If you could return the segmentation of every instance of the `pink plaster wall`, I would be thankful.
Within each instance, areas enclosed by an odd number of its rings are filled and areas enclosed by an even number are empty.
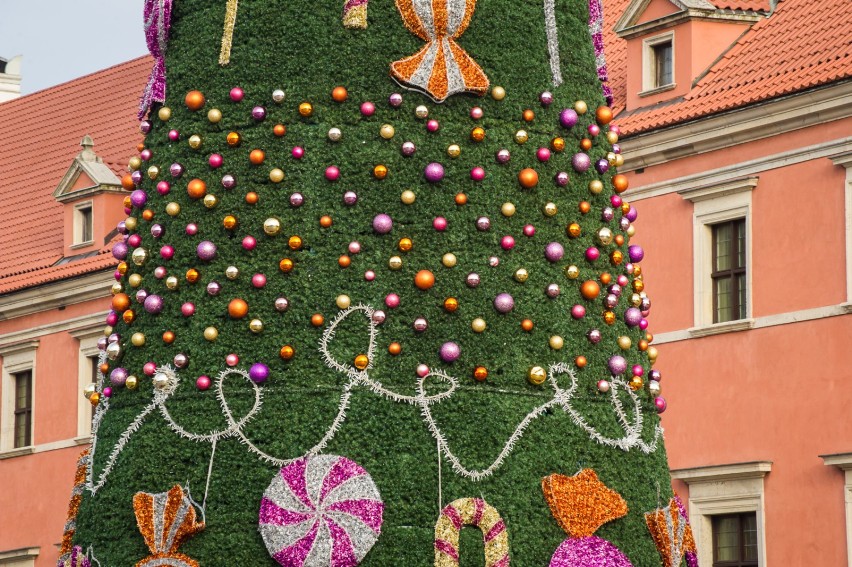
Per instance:
[[[651,0],[651,1],[639,17],[637,23],[646,23],[681,11],[674,3],[669,0]]]

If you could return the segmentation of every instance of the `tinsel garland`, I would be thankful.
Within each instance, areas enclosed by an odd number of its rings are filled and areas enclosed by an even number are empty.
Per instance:
[[[140,120],[144,117],[151,105],[156,102],[163,103],[166,99],[166,83],[165,58],[171,25],[172,0],[145,0],[143,16],[146,44],[155,61],[149,80],[142,95],[138,115]]]

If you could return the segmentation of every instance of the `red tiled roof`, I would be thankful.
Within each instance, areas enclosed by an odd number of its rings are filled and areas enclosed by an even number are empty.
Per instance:
[[[152,64],[150,57],[142,57],[72,81],[0,104],[0,209],[6,213],[7,229],[0,231],[0,293],[32,286],[105,268],[112,263],[110,254],[103,254],[54,266],[63,256],[63,205],[54,199],[53,192],[80,150],[79,141],[88,133],[95,141],[95,151],[118,176],[141,136],[136,119],[136,107]]]
[[[700,118],[716,113],[732,110],[812,88],[852,78],[852,2],[848,0],[825,0],[818,2],[807,0],[782,0],[773,15],[756,23],[709,71],[684,97],[656,105],[620,113],[618,123],[625,134],[634,134]],[[615,111],[623,111],[626,92],[623,85],[625,67],[615,67],[616,63],[626,64],[624,53],[627,44],[608,30],[605,38],[608,55],[612,57],[610,76],[614,78]],[[610,15],[608,28],[615,18]]]
[[[769,0],[714,0],[710,0],[717,9],[724,10],[751,11],[759,11],[768,12],[771,8]]]
[[[627,58],[626,41],[618,37],[614,31],[615,25],[632,0],[605,0],[603,4],[604,12],[604,34],[605,53],[609,80],[608,82],[613,94],[613,109],[616,115],[624,109],[626,98],[626,80]]]

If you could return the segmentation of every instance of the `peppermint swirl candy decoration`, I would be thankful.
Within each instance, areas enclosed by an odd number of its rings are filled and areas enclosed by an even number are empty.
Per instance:
[[[291,567],[353,567],[359,564],[378,539],[383,518],[384,505],[377,488],[369,474],[360,466],[347,458],[331,455],[315,455],[299,459],[283,467],[266,490],[260,507],[259,530],[270,554],[280,565]]]

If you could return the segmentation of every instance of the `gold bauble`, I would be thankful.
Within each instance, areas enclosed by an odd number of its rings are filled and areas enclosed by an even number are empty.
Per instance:
[[[173,276],[169,276],[166,280],[166,287],[170,290],[176,290],[178,287],[179,283],[177,277]]]
[[[83,397],[89,400],[96,391],[96,385],[95,383],[91,383],[85,387],[83,391]]]
[[[561,350],[564,345],[564,340],[562,336],[554,335],[549,338],[549,345],[551,349],[557,350]]]
[[[579,276],[579,268],[573,265],[569,265],[571,266],[566,267],[564,271],[566,276],[570,279],[577,279]]]
[[[263,331],[263,322],[259,319],[252,319],[249,324],[249,329],[255,334],[259,333]]]
[[[142,165],[142,161],[140,157],[134,156],[128,159],[128,166],[131,170],[136,171],[140,169]]]
[[[543,210],[544,215],[548,217],[552,217],[556,215],[558,211],[558,208],[556,204],[552,202],[549,202],[544,205]]]
[[[189,283],[196,283],[200,277],[200,273],[196,268],[191,268],[186,271],[185,277]]]
[[[610,325],[614,324],[616,320],[616,316],[614,312],[610,311],[606,311],[603,315],[604,320],[606,324]]]
[[[615,250],[610,254],[610,258],[613,265],[620,265],[623,261],[623,257],[624,259],[623,253],[619,250]]]
[[[529,369],[527,374],[527,378],[530,383],[534,385],[540,385],[544,383],[547,377],[546,372],[543,367],[539,366],[534,366]]]
[[[230,280],[235,280],[239,275],[239,269],[235,266],[230,266],[226,268],[225,272],[225,276]]]
[[[515,134],[514,138],[517,144],[523,144],[528,141],[529,137],[528,133],[524,130],[518,130]]]
[[[135,313],[132,309],[128,309],[122,314],[122,318],[125,323],[130,324],[134,321],[136,317]]]
[[[141,266],[145,264],[148,258],[148,254],[146,249],[142,248],[136,248],[133,252],[131,257],[134,264],[138,266]]]
[[[446,311],[452,313],[457,311],[459,304],[458,300],[453,297],[449,297],[444,300],[443,306]]]
[[[615,164],[616,167],[622,167],[624,164],[624,156],[621,154],[617,154]]]
[[[342,294],[337,296],[336,300],[336,304],[339,309],[345,309],[349,308],[351,304],[351,300],[349,296],[344,294]]]
[[[481,318],[475,318],[471,323],[471,327],[473,331],[477,333],[481,333],[485,331],[487,325],[485,320]]]
[[[633,392],[640,390],[644,384],[642,377],[638,376],[633,376],[630,380],[628,385]]]
[[[172,217],[179,215],[181,208],[179,204],[175,202],[171,202],[167,204],[165,209],[167,214]]]
[[[281,347],[279,353],[280,357],[284,360],[288,360],[292,359],[295,354],[295,349],[290,345],[285,345]]]
[[[200,136],[196,134],[193,135],[188,138],[188,144],[190,148],[195,149],[200,148],[202,144],[202,140]]]
[[[502,101],[506,97],[506,93],[505,89],[501,86],[494,86],[491,92],[492,98],[497,101]]]
[[[637,293],[633,293],[630,298],[630,302],[634,307],[638,307],[640,306],[642,301],[642,297]]]
[[[223,227],[228,230],[231,230],[235,228],[237,224],[237,218],[232,215],[226,215],[223,219]]]
[[[275,218],[268,218],[263,222],[263,227],[264,233],[270,236],[274,236],[280,233],[281,228],[281,224],[279,220]]]
[[[610,165],[611,166],[616,166],[617,156],[618,155],[613,152],[608,152],[606,156],[607,161]]]
[[[655,362],[658,356],[658,351],[656,347],[652,346],[651,346],[647,349],[647,353],[648,357],[652,364]]]
[[[355,357],[354,362],[354,366],[359,370],[363,370],[367,368],[369,364],[369,359],[367,355],[363,354],[360,354]]]
[[[138,385],[138,379],[135,375],[131,375],[126,378],[125,385],[126,388],[131,390],[135,389]]]
[[[145,345],[146,339],[145,335],[140,332],[135,332],[131,337],[131,343],[133,346],[140,347]]]
[[[414,203],[416,199],[416,196],[414,192],[410,190],[404,190],[401,195],[401,200],[403,204],[410,205]]]
[[[300,250],[303,246],[303,241],[301,237],[297,235],[292,235],[288,240],[288,247],[292,250]]]
[[[617,143],[619,139],[618,134],[612,131],[608,131],[606,135],[607,141],[611,144],[615,144]]]
[[[517,282],[522,283],[526,282],[529,276],[529,274],[527,270],[523,268],[519,268],[521,269],[516,270],[513,277]]]
[[[164,106],[158,110],[158,118],[162,121],[168,121],[171,117],[171,108]]]
[[[128,267],[126,261],[123,261],[118,264],[117,269],[117,270],[121,275],[125,275],[127,271]]]
[[[581,100],[579,100],[575,102],[574,108],[576,112],[580,115],[584,114],[588,111],[588,107],[586,102]]]
[[[128,231],[135,231],[137,227],[138,222],[136,218],[134,217],[129,217],[125,219],[125,227],[126,227]]]
[[[428,108],[424,105],[418,105],[415,110],[415,114],[417,118],[424,119],[428,116],[429,112]]]
[[[398,245],[399,250],[403,252],[409,252],[413,247],[413,243],[411,239],[406,237],[399,240]]]
[[[398,270],[402,268],[403,263],[401,257],[397,256],[393,256],[388,260],[388,265],[391,270]]]
[[[516,212],[516,208],[514,204],[510,202],[505,202],[501,207],[501,212],[505,217],[509,217],[513,216]]]
[[[383,124],[380,129],[380,136],[384,139],[388,140],[394,137],[395,133],[395,129],[392,125],[388,124]]]
[[[473,128],[471,132],[471,139],[476,142],[480,142],[484,140],[486,136],[486,132],[484,128],[480,126],[476,126],[478,127]]]
[[[208,209],[211,209],[216,207],[218,203],[218,198],[214,195],[208,194],[204,196],[203,201],[204,206]]]
[[[377,179],[382,180],[386,178],[388,174],[388,167],[382,164],[380,164],[375,166],[373,172],[373,176]]]
[[[452,253],[447,253],[442,256],[442,263],[445,267],[450,268],[454,267],[457,263],[457,257]]]
[[[210,341],[214,341],[218,338],[219,332],[216,327],[211,326],[204,329],[203,334],[205,340]]]
[[[90,403],[94,406],[95,406],[99,403],[100,397],[100,393],[96,392],[92,394],[92,395],[89,399]]]
[[[582,232],[581,224],[577,223],[570,223],[566,230],[567,234],[572,238],[576,238],[580,236]]]
[[[114,295],[121,293],[123,291],[123,287],[121,283],[119,282],[114,282],[111,287],[111,294]]]
[[[213,108],[208,111],[207,117],[210,123],[214,124],[219,123],[222,119],[222,113],[218,108]]]
[[[153,165],[148,168],[147,173],[148,177],[152,180],[156,180],[159,175],[159,167]]]
[[[613,239],[613,234],[611,230],[607,227],[603,227],[598,230],[597,237],[600,244],[606,246],[612,243]]]
[[[285,175],[283,170],[279,168],[275,168],[270,171],[269,176],[270,181],[274,183],[279,183],[284,180]]]
[[[632,340],[627,336],[620,336],[617,340],[618,346],[623,350],[627,350],[631,348],[632,344]]]
[[[300,115],[303,117],[308,117],[312,116],[313,112],[313,107],[311,103],[307,102],[302,102],[299,106],[298,110]]]
[[[564,151],[566,144],[564,138],[556,137],[551,140],[551,149],[558,153]]]
[[[642,292],[644,289],[644,283],[643,281],[639,279],[635,279],[632,284],[633,288],[636,292]]]
[[[241,136],[238,132],[232,131],[227,134],[226,139],[227,145],[230,147],[236,147],[240,145],[241,141]]]
[[[153,385],[156,389],[161,390],[169,386],[170,381],[168,376],[162,372],[157,372],[154,376],[152,380]]]
[[[447,151],[448,156],[452,158],[456,158],[460,156],[461,152],[461,150],[460,146],[456,144],[451,144],[453,145],[448,146]]]
[[[593,194],[597,195],[601,193],[604,187],[603,183],[599,180],[592,180],[589,184],[589,191]]]

